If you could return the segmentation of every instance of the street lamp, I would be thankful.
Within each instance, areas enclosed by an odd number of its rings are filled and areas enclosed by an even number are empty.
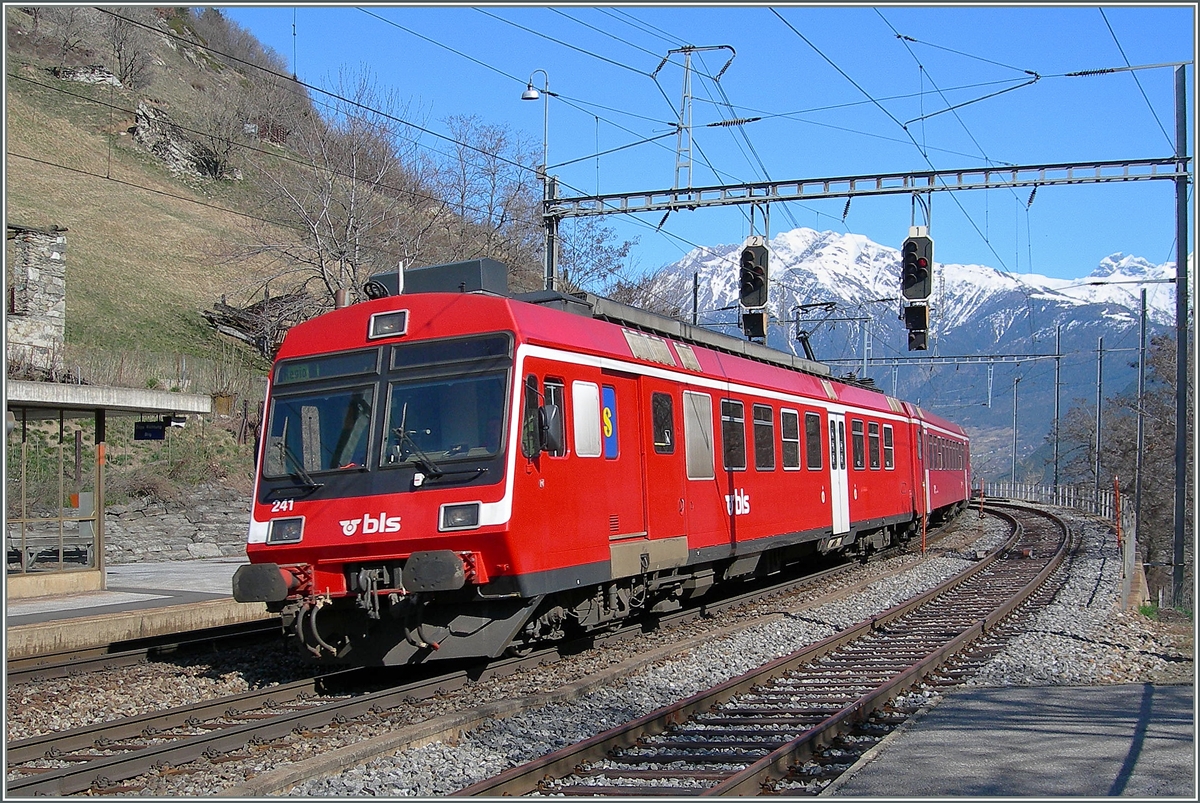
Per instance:
[[[551,200],[555,193],[551,186],[551,181],[548,175],[548,106],[549,98],[552,94],[549,89],[548,73],[540,68],[531,73],[526,89],[520,99],[534,101],[542,99],[544,103],[543,154],[543,163],[538,171],[543,184],[543,217],[546,229],[545,246],[545,273],[544,282],[546,290],[554,290],[556,285],[557,263],[556,255],[557,245],[557,218],[548,215]],[[535,88],[533,82],[534,76],[540,72],[544,78],[542,91]]]
[[[545,182],[548,165],[548,103],[550,94],[548,80],[548,74],[545,70],[539,69],[531,73],[526,89],[521,96],[521,100],[535,101],[544,98],[543,160],[540,173]],[[541,92],[533,86],[533,77],[540,72],[544,77],[543,88]]]

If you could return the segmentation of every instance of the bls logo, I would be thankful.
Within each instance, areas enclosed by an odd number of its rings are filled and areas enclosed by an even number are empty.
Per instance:
[[[730,515],[748,515],[750,512],[750,496],[740,489],[736,489],[734,495],[727,495],[724,497],[727,505],[727,510]]]
[[[377,518],[365,513],[361,521],[363,534],[398,532],[401,528],[401,516],[389,517],[382,511]],[[339,522],[345,536],[354,536],[357,532],[361,520],[343,520]]]

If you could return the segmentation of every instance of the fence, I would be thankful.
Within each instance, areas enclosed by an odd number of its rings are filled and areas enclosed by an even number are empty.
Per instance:
[[[1113,490],[1070,486],[1046,486],[1005,481],[982,483],[982,489],[985,497],[996,497],[1016,499],[1076,509],[1112,520],[1118,503]]]

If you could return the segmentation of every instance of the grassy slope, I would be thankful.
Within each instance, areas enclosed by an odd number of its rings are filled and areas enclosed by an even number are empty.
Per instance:
[[[236,301],[247,267],[219,265],[209,255],[213,243],[240,239],[245,219],[212,207],[234,208],[253,191],[251,187],[179,179],[134,145],[127,131],[133,124],[133,115],[8,77],[5,115],[8,151],[45,162],[6,156],[6,222],[35,227],[67,227],[67,344],[107,349],[211,355],[219,348],[219,338],[199,314],[226,292]],[[11,55],[7,71],[108,104],[109,89],[56,80],[37,66],[24,66]],[[133,109],[135,98],[119,90],[112,94],[113,105]],[[178,85],[184,77],[166,75],[164,79]],[[165,93],[156,84],[157,98]]]

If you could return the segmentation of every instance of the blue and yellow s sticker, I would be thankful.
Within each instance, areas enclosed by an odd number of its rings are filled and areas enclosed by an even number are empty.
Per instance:
[[[614,459],[618,457],[618,439],[616,401],[615,388],[608,386],[602,386],[602,418],[601,422],[604,445],[604,456],[609,459]]]

